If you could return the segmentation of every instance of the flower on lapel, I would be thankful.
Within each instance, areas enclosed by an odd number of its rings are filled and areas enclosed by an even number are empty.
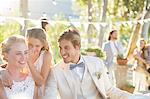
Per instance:
[[[100,79],[102,73],[100,72],[95,72],[95,77],[96,75],[97,79]]]

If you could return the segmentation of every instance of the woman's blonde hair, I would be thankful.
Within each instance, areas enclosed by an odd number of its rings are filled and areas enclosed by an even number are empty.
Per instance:
[[[11,49],[11,46],[16,43],[26,43],[24,37],[20,35],[13,35],[4,40],[1,44],[1,53],[3,57],[3,60],[7,61],[5,57],[4,58],[4,53],[8,53]]]
[[[31,28],[29,29],[28,29],[26,33],[25,38],[29,39],[30,38],[34,38],[40,40],[43,44],[44,45],[42,49],[40,50],[49,50],[48,42],[47,39],[45,31],[41,28]]]

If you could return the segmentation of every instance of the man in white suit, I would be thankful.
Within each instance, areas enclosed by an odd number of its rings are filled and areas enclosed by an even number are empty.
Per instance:
[[[123,54],[123,48],[122,44],[118,41],[118,35],[117,30],[112,30],[109,34],[108,42],[105,43],[104,46],[103,50],[106,52],[106,60],[104,61],[106,68],[107,66],[109,78],[111,82],[115,87],[116,85],[116,79],[115,77],[116,63],[115,64],[117,55],[122,54]]]
[[[108,79],[106,71],[104,67],[103,61],[98,58],[89,56],[82,56],[80,53],[80,42],[81,42],[79,33],[76,31],[72,30],[68,30],[61,35],[58,41],[59,42],[60,54],[63,60],[53,68],[52,68],[47,80],[45,94],[42,99],[57,99],[58,93],[59,93],[61,99],[128,99],[128,97],[132,96],[131,94],[124,91],[119,90],[119,89],[112,86]]]

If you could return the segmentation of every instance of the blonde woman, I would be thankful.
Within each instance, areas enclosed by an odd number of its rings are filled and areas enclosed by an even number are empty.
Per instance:
[[[28,64],[30,72],[31,72],[32,77],[35,82],[35,88],[34,99],[40,99],[40,98],[44,93],[45,82],[49,73],[50,69],[50,68],[52,65],[52,58],[51,53],[50,53],[48,44],[46,35],[43,29],[39,28],[30,28],[32,29],[28,29],[25,37],[28,44],[29,52]]]
[[[24,37],[20,36],[12,36],[8,38],[1,43],[1,49],[3,57],[3,58],[6,62],[5,70],[6,69],[8,71],[9,77],[12,80],[13,84],[11,87],[12,88],[7,87],[3,87],[2,81],[0,84],[0,90],[3,94],[0,95],[1,99],[14,99],[23,97],[25,99],[33,99],[34,91],[34,82],[31,77],[30,75],[29,77],[29,72],[25,71],[24,72],[24,68],[26,68],[27,64],[28,48],[25,42],[25,41]]]

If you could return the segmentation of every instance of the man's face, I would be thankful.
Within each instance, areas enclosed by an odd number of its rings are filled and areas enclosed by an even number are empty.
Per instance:
[[[113,40],[114,39],[117,40],[117,35],[118,37],[117,31],[114,31],[111,36]]]
[[[59,42],[60,54],[63,59],[65,63],[69,63],[70,62],[75,63],[79,60],[80,52],[80,46],[75,45],[77,46],[74,47],[72,43],[71,42],[71,41],[63,39],[64,40],[62,40]]]

